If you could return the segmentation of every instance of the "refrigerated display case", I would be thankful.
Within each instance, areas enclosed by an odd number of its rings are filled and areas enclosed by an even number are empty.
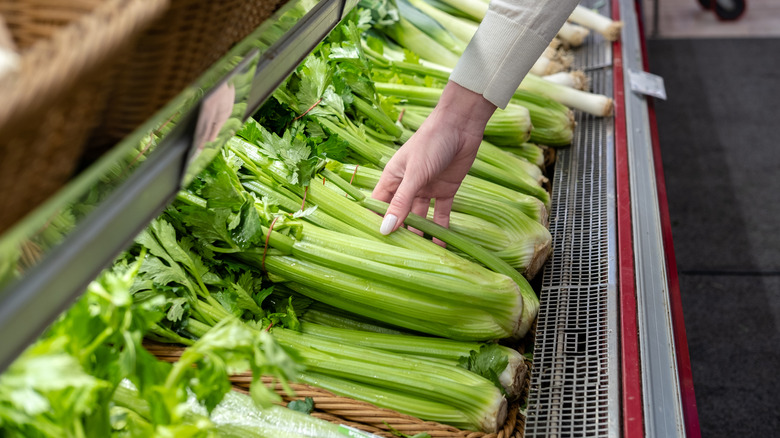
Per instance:
[[[585,71],[595,91],[615,98],[615,116],[600,118],[577,112],[577,127],[571,147],[557,150],[551,181],[550,227],[553,251],[543,273],[539,290],[541,306],[534,334],[533,365],[524,423],[517,427],[517,436],[700,436],[680,298],[652,102],[630,78],[647,70],[643,31],[635,1],[617,0],[609,2],[582,2],[624,23],[621,40],[613,43],[593,34],[576,53],[575,66]],[[169,107],[187,106],[173,130],[149,151],[136,152],[142,141],[165,126],[165,109],[23,221],[0,237],[0,249],[5,259],[0,266],[0,281],[18,263],[25,267],[18,277],[1,283],[0,296],[0,369],[4,369],[61,312],[66,309],[93,278],[113,260],[207,162],[209,147],[219,150],[218,140],[206,148],[197,140],[198,124],[214,103],[219,88],[243,76],[252,78],[248,91],[231,102],[242,120],[251,115],[308,53],[332,30],[356,2],[346,0],[306,2],[307,10],[268,40],[267,24],[228,54],[241,60],[228,71],[212,71]],[[64,207],[78,210],[60,236],[46,239],[40,227],[57,219]],[[268,21],[282,22],[291,9],[304,6],[304,2],[293,0]],[[119,162],[125,170],[116,173]]]
[[[528,436],[700,436],[682,313],[657,135],[651,98],[635,90],[628,76],[646,71],[643,28],[633,1],[613,1],[609,7],[612,17],[625,23],[621,39],[614,43],[591,41],[576,61],[588,72],[595,90],[614,96],[616,113],[613,119],[598,119],[580,115],[574,146],[558,153],[553,186],[552,230],[554,250],[545,272],[536,337],[534,368],[526,429]]]

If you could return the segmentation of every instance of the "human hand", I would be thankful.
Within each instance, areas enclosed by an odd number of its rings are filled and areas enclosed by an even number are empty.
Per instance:
[[[381,234],[389,234],[400,227],[410,212],[427,217],[431,199],[435,200],[433,222],[445,227],[449,227],[449,218],[455,194],[474,161],[488,120],[497,107],[481,96],[453,82],[448,82],[437,106],[413,136],[398,150],[385,167],[378,183],[372,192],[372,197],[390,204],[384,217],[380,230]]]
[[[235,99],[235,85],[225,82],[213,90],[210,95],[203,100],[198,117],[194,135],[195,151],[191,159],[195,159],[203,150],[206,144],[215,140],[218,136],[222,128],[231,115]]]

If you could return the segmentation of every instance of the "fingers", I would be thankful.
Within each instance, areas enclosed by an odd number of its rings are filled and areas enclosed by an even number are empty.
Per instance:
[[[403,178],[403,174],[396,176],[392,170],[392,159],[381,173],[379,180],[372,191],[372,198],[389,203],[392,199],[394,194],[397,190]]]
[[[453,198],[436,198],[434,206],[434,210],[433,221],[442,227],[449,228],[450,216],[453,204]]]
[[[397,229],[405,218],[408,213],[408,209],[403,214],[402,219],[399,223],[398,217],[404,210],[403,203],[396,199],[394,208],[391,213],[390,207],[393,207],[393,203],[395,196],[403,181],[405,168],[405,163],[401,163],[400,154],[396,154],[388,163],[383,171],[377,184],[372,192],[372,197],[376,199],[391,204],[385,214],[379,231],[384,235],[389,234]],[[411,199],[409,203],[411,206]]]
[[[399,228],[410,212],[415,198],[422,185],[419,179],[412,175],[407,175],[400,183],[392,198],[380,228],[380,232],[385,235],[389,234]]]
[[[427,218],[430,207],[430,197],[416,197],[413,202],[411,212],[415,214],[420,217]],[[409,230],[421,236],[425,233],[412,227],[408,227]]]
[[[433,221],[437,224],[443,226],[441,227],[449,228],[451,210],[453,205],[453,198],[436,198],[434,206],[434,210]],[[433,242],[443,247],[447,246],[444,242],[434,237]]]
[[[372,192],[372,198],[388,203],[391,202],[401,183],[403,182],[406,171],[406,162],[402,153],[398,152],[388,162],[382,172],[379,179]]]

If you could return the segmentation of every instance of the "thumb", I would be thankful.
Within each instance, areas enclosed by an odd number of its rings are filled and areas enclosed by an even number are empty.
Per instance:
[[[411,210],[412,204],[418,192],[423,185],[421,180],[417,177],[407,174],[401,182],[391,200],[388,208],[384,216],[380,229],[380,234],[387,235],[396,230],[402,225]]]

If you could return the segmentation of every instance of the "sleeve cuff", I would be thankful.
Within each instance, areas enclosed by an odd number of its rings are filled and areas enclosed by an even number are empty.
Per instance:
[[[449,79],[464,87],[479,94],[498,107],[504,110],[520,83],[550,42],[526,26],[521,26],[516,22],[489,9],[476,33],[459,60]]]

